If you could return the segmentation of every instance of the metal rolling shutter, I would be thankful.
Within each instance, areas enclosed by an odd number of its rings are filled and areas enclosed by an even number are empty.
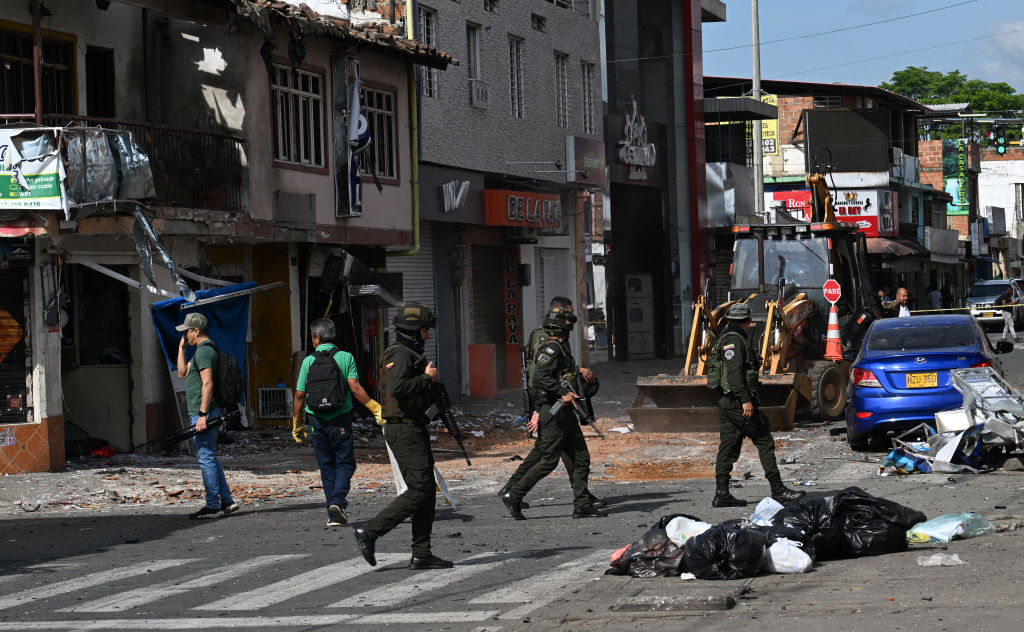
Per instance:
[[[434,279],[433,246],[431,223],[427,221],[420,221],[420,249],[417,255],[388,257],[386,271],[402,273],[403,296],[401,300],[416,301],[426,304],[437,313]],[[427,341],[424,351],[425,356],[435,362],[437,358],[436,336],[432,335]],[[387,310],[385,326],[390,330],[395,311]]]

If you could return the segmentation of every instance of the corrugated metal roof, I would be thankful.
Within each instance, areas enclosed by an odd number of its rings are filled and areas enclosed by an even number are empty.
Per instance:
[[[947,112],[966,111],[970,105],[969,103],[951,103],[949,104],[933,104],[928,106],[933,110],[940,112]]]
[[[403,57],[425,66],[444,69],[450,64],[459,63],[453,56],[416,40],[404,37],[404,31],[387,21],[369,22],[361,19],[356,23],[349,19],[336,16],[344,14],[339,7],[329,3],[324,6],[332,15],[319,14],[304,3],[298,3],[291,0],[232,0],[238,15],[257,27],[269,38],[272,32],[272,23],[284,24],[290,28],[298,28],[305,34],[334,39],[360,46],[365,46],[383,54]]]
[[[902,95],[874,86],[866,86],[846,84],[803,82],[761,79],[761,89],[765,92],[782,96],[868,96],[885,101],[904,110],[926,113],[930,112],[933,106],[923,104]],[[740,96],[750,92],[753,81],[749,78],[715,77],[705,76],[703,80],[705,99],[718,96]]]

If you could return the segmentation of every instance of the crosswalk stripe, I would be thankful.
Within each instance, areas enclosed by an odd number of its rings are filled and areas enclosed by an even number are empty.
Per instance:
[[[593,565],[605,560],[611,555],[611,551],[599,551],[555,566],[551,571],[527,578],[471,599],[469,603],[526,603],[531,605],[545,599],[545,603],[555,598],[570,584],[594,574]]]
[[[192,608],[194,610],[252,610],[261,609],[319,589],[346,581],[368,572],[375,570],[361,556],[313,570],[255,589]],[[408,558],[408,553],[380,553],[376,555],[378,566],[385,566]]]
[[[466,558],[450,569],[442,569],[418,572],[406,579],[354,595],[326,607],[341,608],[376,606],[396,606],[424,592],[436,590],[507,563],[512,560],[522,558],[528,554],[520,553],[509,553],[487,552]],[[477,560],[486,560],[476,564],[468,563]]]
[[[78,578],[66,580],[0,597],[0,610],[9,608],[33,601],[68,593],[104,583],[119,580],[197,561],[196,559],[178,559],[176,560],[162,560],[154,561],[92,573]]]
[[[231,565],[216,571],[200,573],[120,593],[70,607],[57,610],[57,612],[121,612],[138,606],[178,595],[194,589],[216,586],[257,569],[290,559],[307,557],[302,554],[260,556],[253,559]]]
[[[443,623],[476,622],[491,619],[501,611],[459,611],[457,612],[429,612],[407,613],[383,613],[364,616],[348,623],[359,625],[366,625]]]
[[[178,630],[228,628],[248,629],[274,627],[305,628],[337,625],[352,622],[358,615],[345,614],[327,615],[271,616],[263,617],[202,617],[155,619],[103,619],[63,621],[32,621],[0,622],[0,631],[9,631],[16,632],[42,630],[106,631],[111,630]]]

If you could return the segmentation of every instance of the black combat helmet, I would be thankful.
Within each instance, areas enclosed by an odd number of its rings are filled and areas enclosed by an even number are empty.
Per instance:
[[[577,316],[566,308],[558,306],[553,306],[543,320],[543,326],[545,330],[554,330],[558,332],[565,333],[570,332],[577,321]]]
[[[422,328],[432,328],[436,327],[436,318],[431,309],[424,304],[412,301],[407,301],[400,304],[396,311],[393,323],[396,329],[410,332],[417,331]]]

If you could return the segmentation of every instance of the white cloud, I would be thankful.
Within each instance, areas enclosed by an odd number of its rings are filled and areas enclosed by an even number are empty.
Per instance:
[[[981,65],[986,75],[977,77],[992,82],[1007,82],[1019,92],[1024,92],[1024,20],[1015,22],[1001,22],[990,25],[989,32],[994,34],[1020,30],[1020,32],[1004,35],[994,36],[985,41],[986,61]]]

